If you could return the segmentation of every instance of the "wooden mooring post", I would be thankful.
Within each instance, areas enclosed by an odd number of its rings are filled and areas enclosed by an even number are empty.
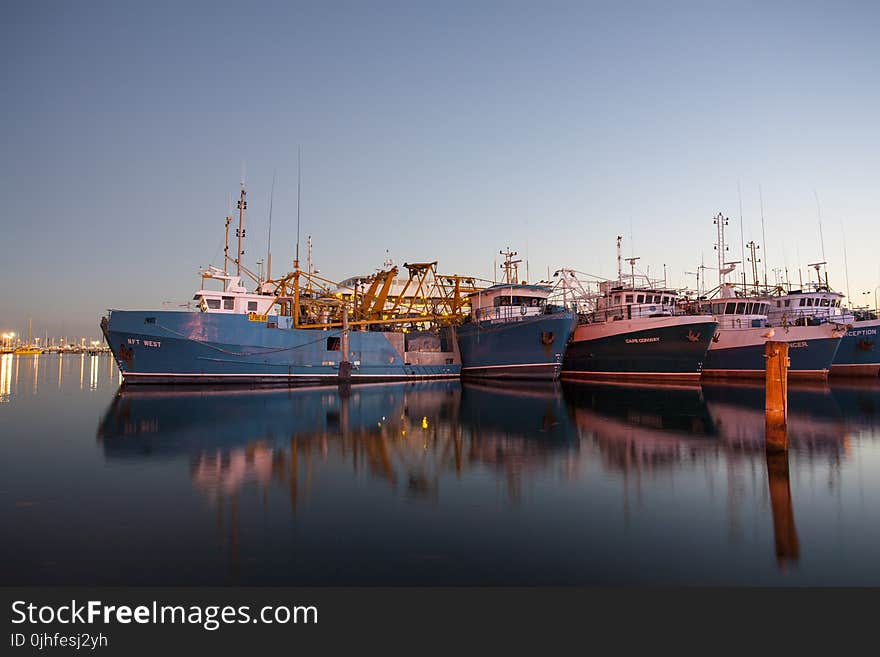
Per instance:
[[[338,384],[343,385],[350,384],[352,366],[349,359],[350,345],[350,341],[348,315],[348,310],[344,306],[342,314],[342,324],[343,322],[341,341],[341,359],[338,370]]]
[[[788,446],[787,433],[787,376],[789,364],[789,346],[786,342],[768,341],[765,346],[766,376],[765,426],[766,440],[766,450],[770,452],[787,450]]]

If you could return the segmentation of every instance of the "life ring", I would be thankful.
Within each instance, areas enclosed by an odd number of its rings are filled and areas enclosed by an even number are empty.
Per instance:
[[[199,304],[199,308],[201,312],[207,312],[208,308],[207,304],[204,297],[201,297],[200,300]]]
[[[522,304],[520,309],[521,315],[525,316],[527,312],[527,306],[524,304]]]

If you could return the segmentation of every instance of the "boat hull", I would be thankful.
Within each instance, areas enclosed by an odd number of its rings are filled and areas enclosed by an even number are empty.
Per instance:
[[[111,311],[108,322],[102,324],[106,338],[126,383],[187,384],[261,384],[304,385],[339,381],[341,329],[289,329],[290,317],[271,317],[269,321],[252,321],[247,315],[160,311]],[[351,382],[454,378],[460,376],[460,362],[453,352],[418,353],[416,358],[403,350],[403,334],[350,331]]]
[[[768,339],[789,343],[789,362],[788,377],[794,379],[823,380],[827,378],[841,341],[840,333],[832,323],[817,326],[774,328],[772,337],[768,337],[770,329],[765,327],[722,329],[717,331],[707,354],[703,369],[703,378],[723,379],[728,378],[752,379],[765,378],[765,345]]]
[[[457,332],[462,364],[461,373],[464,378],[553,380],[558,378],[566,346],[574,324],[574,314],[564,312],[527,317],[519,321],[493,321],[471,322],[462,325]]]
[[[877,340],[880,336],[880,319],[854,322],[852,328],[848,330],[842,339],[831,369],[831,374],[835,376],[847,376],[876,377],[880,376],[880,345]]]
[[[710,316],[668,316],[578,325],[566,353],[562,374],[563,380],[588,379],[637,379],[643,381],[695,381],[699,379],[704,359],[718,323]]]

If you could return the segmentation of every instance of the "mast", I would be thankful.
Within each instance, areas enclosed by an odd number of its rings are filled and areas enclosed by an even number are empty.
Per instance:
[[[764,216],[763,201],[761,185],[759,183],[759,189],[760,209],[761,215],[762,237],[762,242],[765,248],[764,269],[764,287],[767,288],[768,286],[767,268],[766,247],[765,221]]]
[[[758,293],[758,289],[760,284],[758,270],[758,264],[762,260],[756,257],[756,251],[760,249],[760,245],[758,245],[752,240],[745,245],[749,250],[751,254],[749,260],[752,265],[752,270],[755,290],[756,296]]]
[[[740,182],[738,181],[737,185],[739,202],[741,238],[741,262],[745,262],[745,245],[744,236],[743,215],[741,191]],[[745,294],[746,282],[746,275],[744,267],[743,269],[743,291]]]
[[[626,259],[629,264],[631,268],[631,272],[632,288],[635,289],[636,285],[635,286],[634,268],[635,262],[641,258],[639,257],[632,257]]]
[[[297,193],[297,230],[296,249],[294,263],[294,269],[298,271],[299,269],[299,253],[300,231],[300,208],[301,186],[301,148],[298,148],[298,170]]]
[[[816,201],[817,209],[819,232],[821,253],[822,257],[822,261],[825,261],[824,241],[822,227],[822,219],[820,206],[818,196],[816,191],[814,188],[814,196]],[[821,277],[819,281],[821,285]],[[827,272],[826,277],[827,279]]]
[[[622,240],[622,236],[618,235],[617,238],[617,255],[618,277],[618,283],[622,284],[622,249],[621,244]]]
[[[274,169],[270,196],[269,217],[267,249],[266,268],[266,280],[271,279],[271,240],[272,218],[274,195],[274,189],[276,177],[276,172]]]
[[[226,215],[225,222],[225,235],[224,258],[224,264],[223,271],[224,275],[228,275],[227,268],[229,244],[229,227],[232,220],[231,213]],[[226,282],[224,280],[224,292],[225,290]]]
[[[729,225],[729,218],[725,218],[720,212],[713,218],[713,222],[716,226],[717,236],[717,240],[714,247],[717,252],[719,278],[718,281],[720,287],[724,282],[724,276],[727,272],[724,272],[724,253],[729,250],[725,243],[725,227]]]
[[[501,267],[504,271],[505,278],[505,282],[509,285],[517,284],[518,280],[518,263],[522,262],[522,260],[513,260],[513,257],[519,253],[510,250],[509,246],[506,251],[499,251],[499,254],[504,256],[505,260]]]
[[[242,249],[242,240],[245,236],[245,229],[243,228],[244,216],[244,212],[247,207],[245,183],[243,179],[241,180],[240,198],[237,205],[239,212],[239,223],[236,232],[238,243],[237,256],[235,260],[237,267],[237,275],[240,275],[241,271],[241,256],[245,253]]]
[[[844,261],[846,279],[846,283],[848,303],[852,304],[852,299],[850,295],[850,288],[848,270],[848,266],[846,244],[845,233],[843,221],[841,221],[841,227],[843,243]],[[827,281],[827,267],[826,269],[826,283]]]

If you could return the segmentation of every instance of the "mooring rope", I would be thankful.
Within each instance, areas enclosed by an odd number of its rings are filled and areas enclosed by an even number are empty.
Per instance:
[[[259,351],[249,352],[235,352],[213,345],[206,341],[191,337],[160,324],[156,324],[156,326],[178,337],[191,341],[227,355],[242,357],[254,356],[291,351],[309,346],[320,342],[324,340],[328,337],[337,337],[341,336],[341,332],[321,331],[326,334],[315,340],[290,347],[272,348]]]

